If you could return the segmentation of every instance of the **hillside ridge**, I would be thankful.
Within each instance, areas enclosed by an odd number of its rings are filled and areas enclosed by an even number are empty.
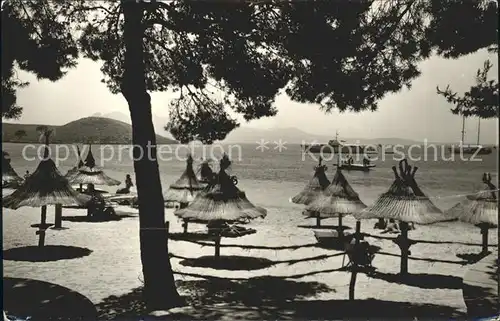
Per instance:
[[[45,125],[55,131],[50,141],[55,144],[89,143],[98,144],[132,144],[132,129],[131,125],[115,119],[103,117],[90,116],[73,121],[66,124],[57,126]],[[43,124],[19,124],[2,122],[2,142],[21,143],[29,143],[36,144],[40,142],[40,134],[35,129]],[[176,144],[176,141],[157,134],[156,139],[157,144]],[[22,137],[16,137],[16,132],[20,130],[24,130],[26,135]]]

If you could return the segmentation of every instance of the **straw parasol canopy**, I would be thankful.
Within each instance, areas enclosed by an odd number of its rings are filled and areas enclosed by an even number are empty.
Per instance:
[[[227,155],[224,155],[220,162],[220,170],[216,177],[207,188],[207,190],[201,192],[195,198],[186,208],[176,210],[174,214],[183,219],[207,223],[215,221],[219,221],[234,222],[261,217],[265,217],[267,213],[265,209],[254,206],[246,197],[245,192],[239,190],[236,186],[238,182],[235,176],[229,176],[225,170],[229,167],[231,163]]]
[[[339,215],[355,213],[366,208],[366,206],[360,199],[358,193],[355,192],[339,168],[338,167],[336,173],[331,183],[318,198],[305,208],[308,211],[317,212],[321,213],[321,217],[335,217]]]
[[[327,171],[327,166],[322,165],[322,159],[320,156],[318,166],[313,167],[315,171],[313,177],[304,188],[301,192],[292,198],[291,201],[296,204],[301,204],[308,205],[314,201],[317,197],[321,195],[326,188],[330,185],[330,182],[324,173]]]
[[[342,216],[348,214],[356,213],[366,208],[366,206],[360,199],[358,195],[351,186],[341,171],[342,170],[337,166],[337,170],[331,183],[318,198],[306,207],[305,215],[309,216],[314,216],[315,212],[317,218],[339,217],[339,233],[342,233]]]
[[[480,224],[484,223],[495,226],[498,226],[498,206],[497,189],[491,181],[491,175],[488,173],[484,173],[482,178],[485,188],[475,194],[466,196],[466,198],[445,212],[445,214],[451,218],[455,218],[461,221],[473,224]]]
[[[186,161],[186,168],[182,175],[175,183],[170,186],[164,197],[164,201],[171,202],[188,203],[194,200],[196,194],[205,187],[201,184],[200,184],[194,172],[193,167],[193,159],[191,155],[189,155]]]
[[[76,144],[78,161],[76,165],[66,173],[65,177],[68,179],[77,174],[79,169],[83,167],[84,166],[84,162],[83,162],[81,153],[80,149],[78,145],[77,146]]]
[[[497,194],[498,190],[495,185],[491,182],[491,175],[488,173],[484,173],[482,178],[485,188],[477,193],[472,195],[468,195],[462,202],[460,202],[445,212],[448,217],[472,224],[476,225],[481,228],[481,232],[483,236],[483,240],[482,249],[485,254],[488,250],[488,230],[489,228],[498,226],[498,199]]]
[[[27,177],[24,183],[13,193],[3,199],[3,207],[14,209],[24,206],[37,207],[41,207],[41,223],[31,226],[40,228],[36,234],[39,235],[39,247],[43,247],[45,240],[45,231],[51,224],[46,224],[47,205],[56,205],[56,213],[58,208],[63,205],[85,205],[90,199],[90,197],[79,193],[72,189],[67,180],[57,169],[55,164],[49,157],[49,137],[52,131],[48,130],[43,133],[45,137],[45,148],[43,158],[34,173]],[[56,215],[56,225],[58,225],[57,220],[57,212]]]
[[[401,249],[401,268],[400,272],[403,276],[408,273],[408,263],[409,249],[415,242],[408,239],[408,223],[429,224],[450,220],[432,202],[423,192],[418,186],[414,178],[416,172],[419,168],[409,166],[405,158],[399,162],[399,174],[395,165],[392,168],[395,176],[395,180],[386,193],[383,193],[373,205],[353,215],[356,219],[386,218],[400,221],[401,235],[397,237],[394,241]]]
[[[210,166],[210,160],[206,159],[208,160],[205,160],[201,163],[199,171],[200,171],[200,174],[198,178],[199,183],[204,184],[209,184],[216,174],[215,174]]]
[[[392,219],[408,223],[411,222],[424,225],[449,220],[432,202],[422,191],[418,186],[414,178],[416,172],[418,167],[409,166],[405,158],[399,162],[399,174],[395,166],[392,167],[395,177],[395,179],[388,191],[382,194],[373,205],[353,215],[358,219],[362,219],[381,218]]]
[[[120,181],[114,179],[106,175],[103,170],[96,167],[95,160],[92,153],[91,146],[89,146],[89,152],[87,156],[83,167],[82,167],[73,175],[69,175],[68,180],[73,184],[87,184],[100,185],[115,186],[120,185]]]
[[[3,151],[2,152],[3,155],[2,160],[2,185],[5,184],[19,184],[23,182],[23,180],[12,167],[11,165],[11,161],[10,156],[7,152]]]

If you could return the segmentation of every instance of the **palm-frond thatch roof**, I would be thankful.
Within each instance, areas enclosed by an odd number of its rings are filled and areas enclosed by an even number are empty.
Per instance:
[[[38,207],[46,205],[53,205],[57,204],[68,205],[84,205],[90,200],[90,196],[79,193],[70,187],[68,180],[57,170],[55,163],[48,157],[48,148],[46,148],[46,153],[43,160],[39,164],[36,170],[26,180],[23,185],[11,194],[3,199],[3,207],[15,209],[23,206]]]
[[[220,162],[220,171],[216,177],[206,189],[198,194],[192,202],[185,208],[176,210],[174,213],[178,217],[189,220],[203,222],[224,221],[231,222],[260,217],[265,217],[267,213],[265,209],[255,206],[246,198],[246,194],[236,187],[237,181],[236,177],[228,175],[225,171],[231,163],[225,154]]]
[[[205,186],[199,183],[194,172],[193,167],[193,159],[191,155],[189,155],[186,162],[186,169],[178,180],[173,184],[169,188],[165,194],[164,199],[167,202],[171,202],[188,203],[194,200],[195,197],[198,192],[205,188]]]
[[[387,192],[382,194],[373,205],[353,215],[358,219],[384,218],[420,224],[430,224],[450,220],[432,202],[420,189],[415,181],[414,176],[418,168],[409,166],[406,160],[401,160],[399,166],[400,171],[399,175],[395,165],[392,168],[395,176],[395,180]]]
[[[71,179],[73,176],[77,174],[79,169],[85,166],[84,162],[83,162],[81,153],[80,149],[78,145],[76,145],[77,151],[77,156],[78,160],[76,165],[67,172],[65,176],[67,179]]]
[[[322,160],[320,156],[318,167],[317,165],[314,169],[315,171],[313,177],[304,188],[301,192],[292,198],[291,201],[296,204],[301,204],[308,205],[314,201],[318,196],[322,195],[323,191],[330,185],[330,182],[326,176],[325,171],[326,173],[327,167],[324,165],[322,165]]]
[[[104,173],[102,169],[96,167],[95,160],[92,153],[91,146],[89,148],[89,152],[87,156],[83,167],[79,168],[75,173],[71,174],[67,173],[67,178],[71,184],[89,184],[100,185],[115,186],[120,185],[121,182],[108,176]]]
[[[6,184],[15,183],[21,183],[23,180],[12,167],[11,164],[10,156],[7,152],[3,151],[2,152],[3,155],[2,160],[2,183],[8,183]]]
[[[491,175],[488,173],[483,173],[483,181],[485,184],[485,188],[477,193],[472,195],[468,195],[465,199],[454,206],[444,213],[449,217],[458,219],[461,221],[473,224],[479,224],[486,223],[491,225],[498,226],[498,199],[497,195],[498,191],[494,184],[491,181]]]
[[[338,167],[336,173],[331,183],[317,199],[307,206],[304,214],[310,216],[310,212],[320,213],[320,217],[334,217],[339,215],[356,213],[366,208],[366,205],[360,200],[359,195],[355,192],[339,168]]]
[[[209,184],[210,182],[216,175],[213,171],[211,167],[210,168],[209,160],[205,160],[201,163],[200,168],[200,174],[198,178],[198,181],[203,184]]]

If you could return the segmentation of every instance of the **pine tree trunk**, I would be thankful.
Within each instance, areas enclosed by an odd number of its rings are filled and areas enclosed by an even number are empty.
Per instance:
[[[164,214],[164,203],[157,159],[155,134],[152,119],[150,96],[147,92],[145,80],[144,51],[143,43],[144,29],[142,22],[145,4],[136,1],[122,0],[122,5],[124,17],[124,35],[125,49],[124,76],[122,82],[122,94],[128,102],[132,123],[134,166],[137,192],[139,201],[140,244],[144,283],[144,293],[146,303],[150,309],[167,309],[180,305],[182,301],[176,289],[166,241],[167,237]]]

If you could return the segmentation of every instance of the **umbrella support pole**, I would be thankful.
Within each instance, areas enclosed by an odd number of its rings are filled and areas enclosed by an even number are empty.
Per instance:
[[[215,241],[215,259],[218,259],[220,256],[220,248],[221,240],[221,236],[220,234],[216,236]]]
[[[62,228],[62,204],[56,204],[55,207],[55,228]]]
[[[183,222],[182,226],[183,228],[183,233],[187,233],[188,229],[188,220],[184,219]],[[187,207],[188,205],[188,203],[181,202],[179,205],[179,209],[183,209]]]
[[[44,246],[45,244],[46,222],[47,207],[45,204],[41,209],[41,222],[40,227],[36,234],[40,235],[39,236],[39,240],[38,245],[40,248]]]
[[[339,237],[343,237],[342,218],[342,214],[339,214],[338,225],[338,231]]]
[[[168,250],[169,231],[169,221],[167,221],[165,222],[166,236],[166,246]]]
[[[482,253],[485,254],[488,252],[488,228],[487,224],[481,224],[480,229],[481,227],[482,241]]]
[[[400,225],[401,233],[401,240],[400,244],[398,244],[401,250],[401,263],[400,274],[403,275],[407,275],[408,273],[408,260],[409,254],[410,242],[408,242],[408,223],[406,222],[401,221],[399,225]]]
[[[351,271],[351,277],[349,287],[349,300],[355,300],[355,286],[358,270],[358,265],[356,260],[354,260],[353,265]],[[358,220],[356,224],[355,245],[354,246],[355,250],[359,245],[360,239],[361,239],[361,235],[360,228],[361,222]]]

